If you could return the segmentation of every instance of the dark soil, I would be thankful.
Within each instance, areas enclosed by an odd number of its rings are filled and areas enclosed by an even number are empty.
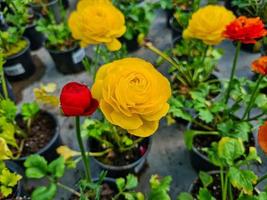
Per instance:
[[[27,126],[21,115],[18,115],[16,118],[17,123],[20,128],[27,134],[27,138],[17,138],[17,141],[19,145],[24,139],[24,144],[21,156],[22,157],[32,154],[36,153],[47,145],[51,140],[56,132],[56,127],[57,125],[55,121],[51,115],[43,111],[41,111],[32,122],[31,125],[30,130],[27,129]]]
[[[99,199],[104,200],[112,200],[112,199],[116,194],[116,192],[108,185],[110,184],[105,183],[102,185],[101,194],[101,198]],[[72,195],[69,200],[79,200],[80,198],[74,195]],[[93,198],[92,200],[94,200]]]
[[[220,174],[218,173],[213,173],[215,174],[211,174],[213,178],[213,182],[208,188],[214,198],[218,200],[222,199],[221,188]],[[201,179],[196,179],[198,180],[194,181],[192,191],[190,191],[194,198],[195,199],[197,199],[197,194],[198,196],[199,190],[200,188],[204,186],[202,184],[200,180]],[[234,199],[238,199],[239,193],[240,193],[237,189],[233,188],[233,195]]]
[[[149,139],[147,138],[145,139],[135,147],[130,150],[120,153],[119,151],[115,149],[115,150],[111,152],[104,156],[100,157],[95,157],[97,160],[107,165],[118,166],[124,166],[130,164],[131,164],[141,158],[146,152],[148,148],[149,143]],[[105,150],[105,148],[97,141],[93,139],[90,139],[89,141],[90,151],[93,152],[101,152]],[[139,139],[137,138],[139,137],[131,136],[133,140]],[[108,141],[111,142],[112,144],[112,141]]]

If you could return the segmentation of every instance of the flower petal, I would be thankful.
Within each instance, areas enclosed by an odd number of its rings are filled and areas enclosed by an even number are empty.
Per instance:
[[[148,137],[152,135],[158,128],[159,124],[159,121],[154,121],[150,122],[146,121],[143,121],[143,125],[137,129],[129,130],[127,130],[129,133],[139,137]]]
[[[120,49],[121,47],[121,43],[118,41],[120,40],[114,39],[113,38],[112,42],[108,43],[106,43],[107,48],[111,51],[116,51]]]

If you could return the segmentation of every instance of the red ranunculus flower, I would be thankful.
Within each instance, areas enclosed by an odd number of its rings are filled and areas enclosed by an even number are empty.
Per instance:
[[[241,43],[248,44],[254,44],[258,41],[255,40],[263,37],[267,35],[267,31],[264,27],[264,23],[262,21],[259,17],[253,18],[246,18],[245,16],[241,16],[233,21],[228,25],[226,27],[224,34],[225,37],[234,41],[240,41]]]
[[[64,86],[61,92],[60,98],[60,102],[62,110],[65,116],[87,116],[93,114],[99,105],[97,100],[92,97],[91,92],[87,86],[86,85],[75,82],[70,82]]]
[[[267,56],[263,56],[252,62],[252,70],[255,72],[266,76],[267,74]]]
[[[267,121],[261,126],[260,127],[258,133],[258,141],[259,145],[263,151],[267,154]]]

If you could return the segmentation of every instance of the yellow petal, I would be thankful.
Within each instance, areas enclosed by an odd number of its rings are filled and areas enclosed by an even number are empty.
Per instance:
[[[98,101],[102,98],[102,94],[103,82],[102,80],[97,80],[99,81],[95,81],[94,85],[93,85],[91,90],[92,94],[92,96],[98,100]]]
[[[121,113],[114,111],[110,114],[110,115],[114,124],[119,126],[124,129],[136,129],[140,127],[143,123],[139,116],[138,115],[134,115],[130,117],[128,117],[125,115]]]
[[[112,42],[108,43],[106,43],[107,48],[111,51],[116,51],[120,49],[121,47],[121,43],[118,41],[120,40],[114,39],[113,38]]]
[[[143,125],[137,129],[131,130],[127,130],[129,133],[139,137],[148,137],[154,134],[158,128],[159,124],[159,121],[154,121],[150,122],[146,121],[143,121]]]
[[[112,113],[114,109],[109,104],[103,100],[101,100],[100,103],[100,108],[103,113],[105,117],[110,123],[114,123],[112,119],[110,114]]]
[[[67,146],[62,146],[58,147],[56,151],[57,151],[57,152],[61,157],[62,155],[65,161],[73,157],[78,156],[82,153],[79,153],[81,152],[75,151],[71,149]]]
[[[168,113],[169,108],[169,104],[167,102],[162,108],[162,109],[155,113],[147,115],[143,115],[142,118],[148,121],[154,121],[159,120]]]

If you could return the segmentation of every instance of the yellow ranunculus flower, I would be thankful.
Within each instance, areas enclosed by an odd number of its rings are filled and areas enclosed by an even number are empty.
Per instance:
[[[114,51],[121,49],[121,44],[117,38],[121,37],[125,33],[126,29],[124,15],[115,7],[112,4],[109,0],[82,0],[78,3],[77,10],[71,13],[68,23],[70,28],[72,32],[73,37],[81,42],[81,46],[85,47],[91,44],[98,44],[105,43],[109,50]]]
[[[67,146],[62,146],[58,147],[56,151],[57,151],[57,152],[61,157],[62,155],[65,161],[76,156],[82,155],[81,154],[81,153],[77,151],[75,151],[71,149]]]
[[[100,102],[100,108],[109,122],[122,128],[127,130],[131,134],[141,137],[146,137],[151,135],[158,129],[159,121],[163,116],[165,116],[169,109],[169,105],[167,101],[171,95],[171,88],[168,80],[153,67],[150,63],[138,58],[125,58],[102,66],[97,73],[95,82],[92,88],[92,94]]]
[[[223,33],[224,32],[227,25],[235,19],[235,15],[230,11],[225,8],[226,7],[215,5],[208,5],[208,6],[201,8],[193,14],[188,26],[184,31],[183,33],[183,37],[186,38],[193,38],[202,40],[205,44],[212,45],[216,45],[220,43],[224,38]]]
[[[0,160],[7,160],[11,158],[12,157],[12,153],[8,146],[6,142],[3,138],[0,138]]]

